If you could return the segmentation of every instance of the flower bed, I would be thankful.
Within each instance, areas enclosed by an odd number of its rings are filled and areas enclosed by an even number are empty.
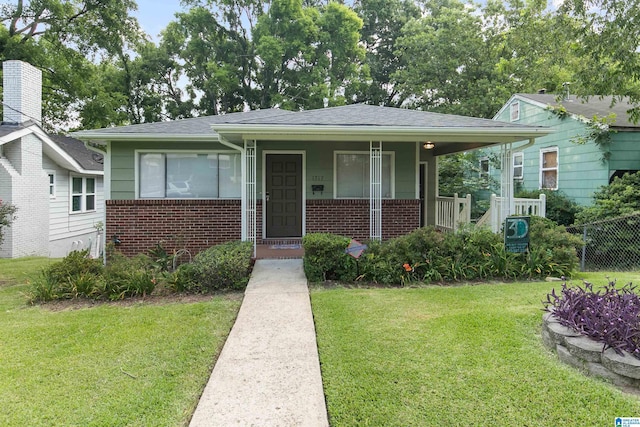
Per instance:
[[[563,362],[582,370],[590,375],[606,379],[619,386],[640,388],[640,360],[634,357],[626,351],[621,351],[622,355],[618,354],[613,348],[606,348],[605,344],[598,342],[578,333],[574,329],[561,325],[552,312],[548,312],[543,315],[542,334],[543,341],[546,347],[557,352],[559,359]]]

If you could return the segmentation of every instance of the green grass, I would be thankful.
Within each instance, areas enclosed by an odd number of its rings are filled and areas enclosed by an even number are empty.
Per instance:
[[[59,260],[55,259],[36,257],[28,257],[30,258],[8,259],[0,259],[0,287],[11,284],[12,285],[23,283],[30,277],[31,277],[42,268]]]
[[[140,302],[128,305],[100,305],[93,307],[55,311],[46,306],[28,306],[24,294],[28,288],[24,283],[28,277],[50,261],[44,259],[0,260],[0,353],[0,403],[0,426],[46,426],[65,425],[99,426],[112,425],[145,426],[180,426],[188,422],[237,313],[240,303],[239,298],[217,297],[198,302],[153,304]]]
[[[625,394],[604,381],[584,376],[578,371],[559,362],[556,355],[543,347],[540,336],[542,301],[553,287],[559,287],[560,283],[537,282],[401,289],[312,289],[312,302],[329,416],[331,426],[442,426],[457,425],[526,426],[613,425],[615,416],[640,416],[640,400],[635,396]],[[640,274],[610,273],[619,283],[640,280]],[[603,284],[606,273],[580,275],[596,284]]]

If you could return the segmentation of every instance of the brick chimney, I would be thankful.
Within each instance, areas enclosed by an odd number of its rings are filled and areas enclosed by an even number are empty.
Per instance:
[[[21,123],[31,120],[41,126],[42,118],[42,72],[35,67],[27,63],[16,60],[3,61],[3,121],[7,123]]]

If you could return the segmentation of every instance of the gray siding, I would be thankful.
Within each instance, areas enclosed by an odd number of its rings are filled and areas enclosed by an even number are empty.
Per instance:
[[[48,157],[44,156],[43,160],[44,176],[45,180],[43,184],[48,185],[47,179],[49,171],[53,171],[55,175],[55,197],[49,199],[49,240],[51,244],[51,256],[57,257],[66,255],[71,249],[81,249],[87,247],[89,240],[95,241],[96,230],[94,226],[99,222],[104,222],[104,214],[105,210],[103,176],[74,174],[51,161]],[[92,212],[80,213],[70,213],[70,179],[71,175],[94,178],[96,183],[96,210]],[[55,244],[60,241],[64,241],[64,244]],[[81,241],[81,246],[77,243]]]

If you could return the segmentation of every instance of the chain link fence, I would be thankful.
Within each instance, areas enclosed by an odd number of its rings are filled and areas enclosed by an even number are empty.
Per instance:
[[[586,224],[578,226],[567,227],[567,231],[581,236],[584,243],[582,250],[578,253],[580,259],[581,271],[593,271],[604,270],[627,271],[640,269],[640,213]]]

